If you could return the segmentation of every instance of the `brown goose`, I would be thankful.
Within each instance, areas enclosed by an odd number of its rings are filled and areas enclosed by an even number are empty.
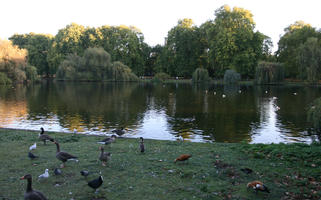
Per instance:
[[[102,140],[96,143],[102,144],[105,144],[106,145],[110,144],[114,142],[116,138],[116,135],[112,135],[109,139],[109,137]]]
[[[47,199],[40,191],[34,190],[32,188],[32,176],[29,174],[28,174],[24,176],[19,179],[22,180],[27,179],[28,182],[26,191],[24,195],[24,200],[47,200]]]
[[[39,139],[44,142],[44,145],[46,145],[46,141],[48,140],[52,142],[54,141],[54,139],[48,135],[46,134],[44,134],[44,130],[42,126],[40,129],[41,129],[41,133],[39,135]]]
[[[102,161],[102,165],[105,166],[106,166],[107,161],[110,159],[111,155],[111,153],[109,152],[104,152],[104,148],[102,146],[98,148],[101,150],[101,153],[99,157],[99,160]]]
[[[54,143],[55,143],[57,147],[56,158],[61,161],[63,162],[61,166],[61,168],[64,168],[65,162],[69,160],[75,160],[77,162],[79,161],[76,159],[77,157],[70,154],[66,152],[61,152],[60,149],[59,143],[55,141]]]

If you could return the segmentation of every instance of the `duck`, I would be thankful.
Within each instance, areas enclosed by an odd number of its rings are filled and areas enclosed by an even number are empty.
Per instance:
[[[77,157],[70,154],[69,153],[60,151],[60,147],[58,142],[54,141],[54,144],[55,142],[57,148],[56,157],[57,159],[63,162],[61,166],[61,168],[64,168],[65,166],[65,162],[69,160],[76,160],[74,161],[78,162]]]
[[[108,137],[96,143],[103,144],[107,145],[110,144],[114,142],[116,138],[116,135],[112,135],[111,137]]]
[[[140,144],[140,152],[143,153],[144,153],[145,149],[144,145],[144,141],[143,137],[140,137],[140,141],[141,139]]]
[[[270,193],[269,189],[260,181],[256,181],[258,180],[250,182],[247,184],[247,188],[251,188],[255,190],[256,193],[259,191]]]
[[[175,163],[178,161],[185,161],[189,159],[189,158],[193,156],[190,154],[183,154],[181,155],[177,158],[174,160],[174,164]]]
[[[39,135],[39,140],[43,141],[44,143],[44,145],[46,145],[46,141],[51,141],[52,142],[55,140],[53,138],[46,134],[44,134],[44,128],[43,127],[39,128],[41,129],[41,133]]]
[[[96,194],[98,192],[98,188],[102,185],[103,181],[103,177],[101,176],[98,177],[98,178],[88,182],[88,186],[94,189],[95,191]]]
[[[49,177],[49,170],[47,169],[45,169],[45,173],[38,176],[40,177],[37,178],[41,179],[45,179]]]
[[[105,166],[106,166],[107,161],[110,159],[111,155],[111,153],[109,152],[104,152],[104,148],[102,146],[98,148],[100,149],[98,150],[101,150],[101,153],[99,157],[99,160],[102,161],[102,165]]]
[[[117,134],[119,136],[123,135],[124,133],[125,135],[125,132],[123,127],[122,127],[119,129],[112,130],[112,132]]]
[[[37,145],[35,142],[34,144],[29,147],[29,149],[30,151],[36,149]]]
[[[47,200],[47,199],[43,193],[39,191],[35,190],[32,189],[32,178],[31,174],[27,174],[20,178],[20,180],[28,179],[27,180],[28,182],[26,191],[24,195],[24,200]]]
[[[35,159],[39,157],[30,152],[28,152],[28,157],[31,159]]]

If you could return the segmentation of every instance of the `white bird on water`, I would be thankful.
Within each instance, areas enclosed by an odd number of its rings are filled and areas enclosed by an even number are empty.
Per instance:
[[[39,175],[39,179],[44,179],[49,177],[49,172],[48,171],[50,170],[46,169],[44,174]]]
[[[30,151],[34,149],[36,149],[37,146],[35,142],[33,145],[29,147],[29,149]]]

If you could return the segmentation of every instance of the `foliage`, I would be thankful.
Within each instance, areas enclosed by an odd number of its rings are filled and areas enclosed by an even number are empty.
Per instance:
[[[315,83],[316,82],[321,78],[320,73],[321,75],[321,44],[318,40],[318,38],[312,37],[307,39],[307,40],[303,45],[302,43],[298,51],[299,74],[302,79],[307,78],[308,81],[311,82]]]
[[[277,55],[277,61],[284,63],[284,67],[286,72],[286,77],[295,78],[304,76],[301,71],[300,75],[299,72],[301,62],[298,62],[299,54],[299,47],[306,42],[308,38],[312,37],[321,38],[321,32],[319,32],[309,24],[307,24],[302,21],[297,21],[284,29],[285,33],[280,39],[278,43],[278,49],[276,53]]]
[[[34,81],[38,81],[39,79],[37,72],[37,68],[33,66],[29,65],[27,65],[25,70],[26,72],[26,74],[27,80]]]
[[[42,34],[28,33],[30,34],[15,34],[11,37],[9,38],[12,42],[14,45],[18,45],[20,49],[27,49],[28,57],[27,55],[27,60],[28,64],[29,64],[36,67],[37,71],[40,75],[44,75],[48,76],[53,75],[50,71],[49,69],[49,65],[47,59],[48,52],[51,47],[51,42],[54,36],[50,35]]]
[[[226,70],[224,76],[224,83],[229,84],[234,84],[238,83],[241,79],[241,78],[240,74],[236,72],[233,70]]]
[[[321,98],[319,98],[315,100],[314,101],[309,107],[307,113],[307,121],[311,123],[313,128],[314,128],[318,131],[321,132]]]
[[[284,70],[283,65],[279,63],[265,62],[260,62],[257,68],[256,69],[255,81],[257,84],[261,84],[276,83],[280,82],[284,80]]]
[[[201,68],[197,68],[194,72],[192,77],[192,81],[195,82],[206,82],[210,80],[209,75],[207,69]]]
[[[1,72],[0,73],[0,85],[8,85],[12,83],[11,79],[9,79],[5,73]]]
[[[11,41],[0,40],[0,72],[6,75],[2,75],[2,81],[3,83],[16,82],[21,83],[27,80],[28,79],[35,79],[36,75],[36,70],[27,67],[26,58],[27,53],[25,49],[20,49],[16,46],[12,45]],[[30,75],[29,77],[26,75]]]
[[[112,68],[111,67],[112,75],[112,80],[115,81],[138,81],[138,77],[134,74],[132,72],[130,68],[119,61],[115,61],[117,62],[114,62]]]
[[[154,82],[162,82],[166,80],[170,79],[170,75],[167,74],[163,72],[158,72],[160,73],[156,73],[153,79]]]

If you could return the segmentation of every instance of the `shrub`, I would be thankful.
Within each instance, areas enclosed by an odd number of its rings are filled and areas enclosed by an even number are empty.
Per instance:
[[[0,72],[0,85],[7,85],[12,83],[12,81],[8,78],[6,74],[2,72]]]
[[[307,114],[307,121],[311,123],[312,123],[312,127],[316,129],[319,133],[321,130],[321,98],[317,98],[319,99],[314,100],[310,106],[309,106]]]
[[[233,70],[226,70],[224,76],[224,83],[229,84],[234,84],[238,83],[241,79],[241,78],[240,74],[236,72]]]
[[[39,80],[37,72],[37,68],[33,66],[29,65],[27,65],[26,69],[26,73],[27,79],[31,81],[35,81]]]
[[[194,72],[192,76],[192,81],[195,82],[206,82],[210,80],[208,72],[208,70],[203,68],[197,68]]]
[[[279,63],[267,62],[260,62],[256,70],[255,81],[258,85],[259,84],[278,83],[283,81],[284,79],[284,69],[283,65]]]
[[[130,68],[122,63],[118,61],[116,61],[115,63],[114,61],[112,68],[111,67],[113,77],[112,77],[114,81],[137,81],[138,79],[138,77],[134,74],[132,72]]]
[[[156,73],[152,80],[152,81],[157,82],[162,82],[166,80],[170,79],[170,76],[167,74],[163,72],[158,72],[160,73]]]

